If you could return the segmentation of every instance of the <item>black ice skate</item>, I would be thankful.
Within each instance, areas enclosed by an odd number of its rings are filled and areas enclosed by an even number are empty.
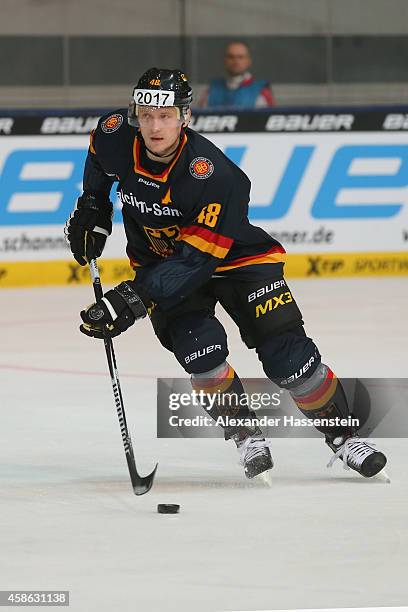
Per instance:
[[[245,474],[247,478],[251,479],[273,467],[273,463],[268,443],[263,436],[262,432],[259,430],[256,434],[248,437],[241,441],[234,440],[237,446],[240,456],[240,462],[244,467]]]
[[[374,476],[380,472],[386,464],[387,460],[384,454],[374,448],[375,445],[371,443],[369,444],[357,436],[351,436],[347,438],[339,437],[332,439],[326,437],[326,443],[335,453],[328,464],[330,468],[337,459],[342,459],[345,469],[351,468],[359,473],[363,476],[368,478]]]

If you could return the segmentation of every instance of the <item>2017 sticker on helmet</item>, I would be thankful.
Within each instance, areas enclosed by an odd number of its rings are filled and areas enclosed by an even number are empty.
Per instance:
[[[134,89],[134,100],[136,104],[140,105],[155,106],[159,107],[168,106],[174,106],[175,92],[173,91],[162,90]]]

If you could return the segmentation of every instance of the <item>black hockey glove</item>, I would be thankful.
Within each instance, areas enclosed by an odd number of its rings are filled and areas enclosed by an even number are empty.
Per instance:
[[[132,281],[124,281],[116,287],[104,294],[103,298],[85,309],[80,313],[83,323],[80,327],[80,331],[88,336],[103,339],[106,332],[110,337],[115,337],[130,327],[137,319],[146,317],[147,312],[146,307],[139,296],[132,287]]]
[[[77,204],[73,212],[67,221],[64,230],[65,235],[75,259],[82,266],[87,264],[91,259],[99,257],[101,255],[105,245],[107,237],[111,234],[112,230],[113,207],[110,201],[102,199],[90,194],[85,194],[78,198]]]

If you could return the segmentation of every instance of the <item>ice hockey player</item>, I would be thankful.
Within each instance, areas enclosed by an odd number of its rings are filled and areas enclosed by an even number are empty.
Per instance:
[[[248,348],[255,348],[267,377],[289,392],[302,413],[308,417],[348,417],[349,411],[341,383],[322,361],[317,347],[305,332],[301,313],[283,275],[285,248],[264,231],[248,222],[248,207],[251,182],[247,176],[208,139],[188,128],[191,112],[192,92],[186,76],[179,70],[151,68],[142,75],[134,89],[129,109],[119,109],[101,118],[96,129],[92,134],[84,171],[83,192],[66,224],[65,232],[75,259],[81,266],[100,255],[112,228],[113,207],[109,199],[112,183],[117,180],[127,241],[127,253],[136,276],[106,292],[104,298],[81,312],[81,332],[101,339],[108,324],[112,337],[118,335],[148,313],[155,332],[162,345],[171,352],[191,378],[194,389],[242,394],[243,388],[239,377],[227,360],[229,353],[224,329],[213,312],[218,301],[238,326],[242,339]],[[331,450],[348,466],[368,478],[376,474],[385,466],[386,456],[361,439],[348,426],[319,428]],[[247,477],[251,478],[273,467],[268,443],[259,427],[231,427],[224,429],[225,438],[235,441]],[[230,406],[231,412],[249,418],[255,414],[247,407]],[[215,419],[220,415],[215,406],[210,414]]]

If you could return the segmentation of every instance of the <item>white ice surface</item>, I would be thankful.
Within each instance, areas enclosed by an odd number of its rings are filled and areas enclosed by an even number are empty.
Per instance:
[[[127,414],[140,471],[146,473],[159,461],[154,490],[139,499],[131,492],[102,344],[80,335],[76,330],[78,310],[93,299],[90,287],[1,290],[0,396],[2,423],[0,431],[0,589],[65,589],[71,592],[71,609],[76,612],[131,612],[245,610],[406,605],[408,597],[407,572],[408,468],[403,438],[377,441],[388,455],[391,485],[344,471],[339,461],[328,471],[329,450],[318,438],[273,440],[274,467],[271,487],[245,480],[233,445],[220,440],[156,440],[155,377],[183,374],[173,357],[159,346],[146,320],[137,324],[115,342]],[[341,376],[373,376],[408,377],[407,346],[407,280],[401,279],[318,280],[290,282],[305,316],[308,333],[317,341],[325,361]],[[219,311],[229,333],[231,363],[243,377],[263,376],[255,354],[244,348],[232,323]],[[156,514],[157,503],[181,503],[181,514],[174,517]]]

